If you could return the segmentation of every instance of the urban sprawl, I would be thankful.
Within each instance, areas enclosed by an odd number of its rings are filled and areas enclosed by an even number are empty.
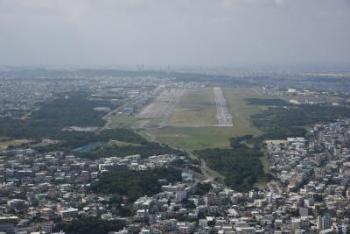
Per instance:
[[[316,124],[309,132],[306,138],[300,137],[265,142],[272,174],[274,178],[264,190],[255,189],[245,193],[237,192],[222,185],[208,180],[202,181],[184,169],[182,173],[182,182],[171,184],[163,184],[161,192],[152,196],[139,197],[132,205],[133,216],[129,218],[119,217],[112,214],[111,207],[108,203],[110,196],[89,192],[89,186],[103,174],[111,170],[127,170],[144,171],[160,167],[167,167],[180,157],[173,155],[158,155],[144,159],[137,155],[132,155],[124,158],[114,157],[95,160],[88,160],[59,152],[39,153],[30,148],[5,150],[1,151],[0,166],[0,191],[1,205],[0,230],[9,233],[19,233],[38,232],[51,233],[54,229],[55,224],[54,220],[69,221],[79,216],[97,216],[105,220],[122,222],[125,226],[123,230],[112,233],[258,233],[348,233],[350,226],[350,188],[348,188],[350,176],[350,120],[339,120],[329,124]],[[196,195],[199,186],[210,184],[211,189],[203,195]]]

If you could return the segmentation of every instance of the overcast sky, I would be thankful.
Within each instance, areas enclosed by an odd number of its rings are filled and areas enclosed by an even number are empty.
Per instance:
[[[99,66],[144,64],[149,65],[195,65],[226,66],[257,65],[350,64],[350,0],[0,0],[0,65],[60,65]]]

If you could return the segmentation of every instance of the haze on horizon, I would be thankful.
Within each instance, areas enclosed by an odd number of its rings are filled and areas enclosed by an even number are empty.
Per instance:
[[[252,65],[302,65],[306,64],[323,65],[350,65],[350,0],[345,0],[0,0],[0,65],[43,66],[49,65],[68,66],[77,66],[132,65],[136,64],[155,65],[223,66]]]

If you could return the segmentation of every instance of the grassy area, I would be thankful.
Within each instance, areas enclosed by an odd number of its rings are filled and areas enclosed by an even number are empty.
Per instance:
[[[0,150],[4,150],[8,148],[9,147],[14,146],[18,146],[32,142],[30,140],[22,139],[17,139],[15,140],[10,140],[0,141]]]
[[[169,145],[181,148],[192,150],[208,148],[229,148],[229,138],[234,134],[230,128],[208,127],[168,127],[166,128],[160,128],[148,129],[147,131],[154,136],[156,140]]]
[[[133,126],[137,120],[134,116],[120,114],[116,114],[116,115],[111,116],[108,122],[108,127],[113,128],[129,128]]]
[[[257,135],[261,133],[251,122],[251,116],[265,109],[267,107],[262,106],[248,105],[246,98],[262,98],[265,96],[252,88],[248,89],[240,88],[227,88],[223,89],[226,100],[230,111],[232,115],[233,123],[233,127],[232,132],[234,133],[233,137],[245,135]]]
[[[213,92],[211,88],[203,89],[190,90],[182,97],[180,102],[176,108],[169,121],[169,126],[184,127],[203,127],[212,126],[216,124],[216,109],[214,97]]]
[[[133,146],[141,146],[141,144],[134,143],[122,141],[112,140],[110,141],[109,141],[107,145],[111,147],[118,147]]]
[[[156,140],[169,145],[190,150],[195,150],[209,148],[230,148],[229,138],[246,135],[259,135],[260,131],[252,125],[249,117],[267,108],[263,106],[248,105],[245,99],[250,98],[265,97],[253,89],[246,89],[242,88],[238,89],[232,88],[224,88],[224,94],[230,111],[233,117],[234,127],[181,127],[151,128],[146,130],[153,135]],[[183,117],[183,121],[202,123],[208,123],[208,119],[216,121],[215,116],[216,112],[215,105],[213,110],[210,110],[211,106],[209,105],[209,110],[200,110],[198,115],[192,110],[185,110],[185,107],[195,106],[190,102],[194,102],[196,105],[207,106],[210,99],[208,92],[210,90],[212,95],[212,89],[203,89],[195,92],[195,93],[185,96],[180,105],[182,112],[178,113],[172,117],[172,123],[174,123],[174,118],[179,122]],[[183,116],[187,116],[191,116],[188,120]],[[204,114],[209,112],[209,117]]]
[[[224,94],[227,101],[228,107],[233,117],[234,127],[214,127],[217,123],[216,116],[216,109],[212,87],[201,89],[189,90],[182,98],[169,120],[169,127],[157,128],[160,120],[154,119],[143,120],[132,116],[120,115],[111,116],[108,126],[114,128],[126,128],[133,127],[137,129],[146,126],[156,126],[144,129],[141,133],[147,135],[147,139],[155,140],[175,147],[191,150],[195,150],[209,148],[230,148],[229,138],[246,135],[259,135],[260,131],[252,125],[249,117],[267,108],[266,106],[248,105],[246,98],[262,98],[266,97],[254,89],[248,88],[223,88]],[[147,124],[142,123],[146,120]]]

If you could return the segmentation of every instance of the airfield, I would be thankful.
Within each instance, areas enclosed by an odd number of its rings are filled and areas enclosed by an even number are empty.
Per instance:
[[[255,135],[261,134],[252,124],[250,120],[250,116],[260,111],[264,107],[258,106],[248,105],[245,100],[247,98],[258,97],[263,98],[264,96],[258,89],[246,88],[205,87],[201,88],[188,89],[184,88],[165,88],[147,105],[138,113],[134,116],[116,116],[113,121],[118,125],[125,127],[131,127],[147,138],[176,147],[190,150],[194,150],[208,148],[229,148],[229,138],[248,134]]]

